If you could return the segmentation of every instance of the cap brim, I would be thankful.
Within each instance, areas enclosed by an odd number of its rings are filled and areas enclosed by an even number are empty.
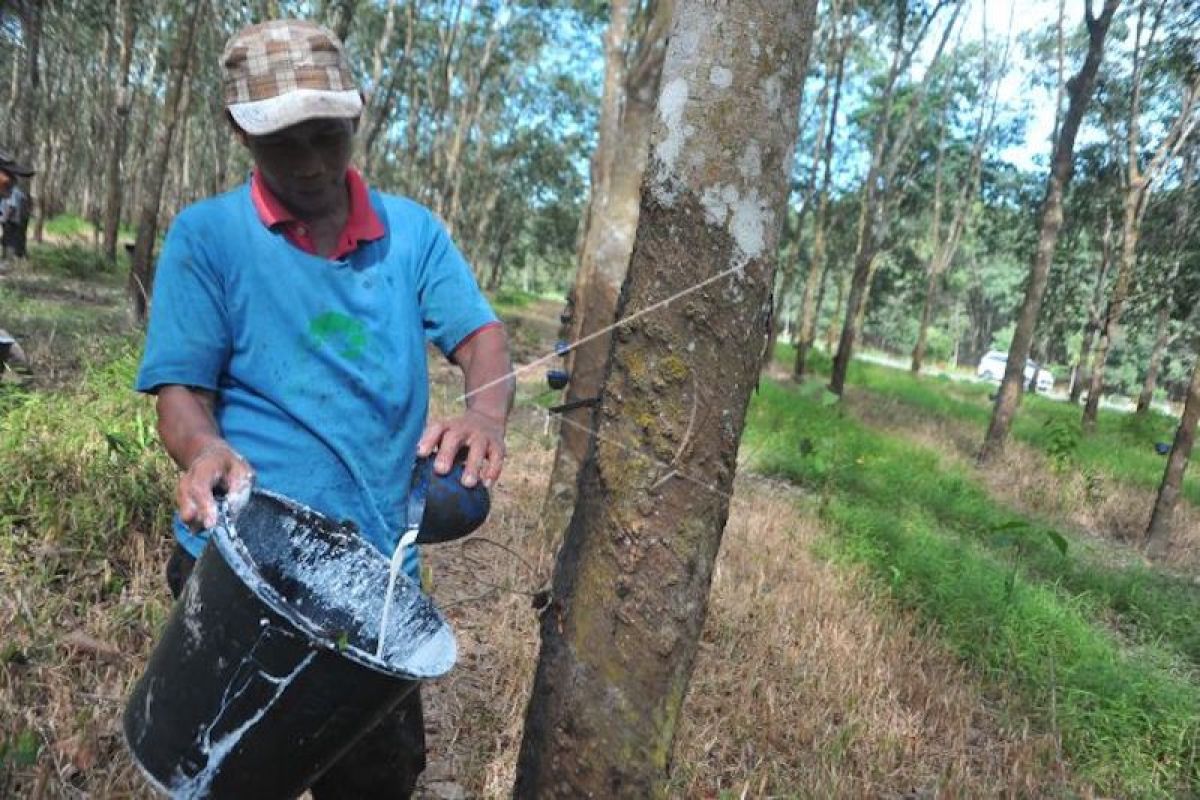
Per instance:
[[[228,109],[235,122],[247,133],[254,136],[270,134],[296,124],[318,118],[336,118],[355,119],[361,114],[363,105],[360,93],[356,90],[337,91],[310,89],[299,89],[278,96],[262,100],[243,103],[229,104]]]

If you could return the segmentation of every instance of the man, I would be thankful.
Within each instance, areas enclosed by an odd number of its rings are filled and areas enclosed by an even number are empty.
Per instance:
[[[340,43],[329,31],[309,22],[279,21],[244,28],[229,41],[221,58],[228,118],[256,165],[248,184],[185,209],[171,225],[158,266],[146,346],[136,388],[156,395],[161,441],[183,471],[177,490],[176,550],[168,567],[168,581],[177,596],[205,542],[200,531],[216,524],[215,488],[236,496],[256,479],[260,486],[288,495],[336,519],[353,520],[365,538],[390,557],[403,528],[406,493],[415,456],[437,451],[435,470],[446,474],[460,449],[468,450],[462,483],[492,483],[500,476],[512,384],[505,334],[445,230],[428,210],[407,199],[373,192],[349,164],[353,134],[363,105]],[[315,799],[408,797],[424,764],[424,737],[419,694],[414,693],[313,785]],[[427,338],[463,370],[468,399],[462,415],[425,425],[428,397],[424,344]],[[409,548],[404,567],[411,578],[420,577],[415,548]]]
[[[19,176],[27,173],[10,161],[0,162],[0,222],[2,226],[0,237],[0,258],[7,258],[10,252],[17,258],[24,259],[26,255],[26,237],[30,214],[30,204],[28,196],[19,186]]]

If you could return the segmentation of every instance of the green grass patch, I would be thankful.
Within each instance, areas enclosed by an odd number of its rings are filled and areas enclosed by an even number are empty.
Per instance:
[[[89,239],[94,235],[95,229],[91,222],[79,216],[70,214],[62,214],[49,219],[44,223],[44,233],[55,237]]]
[[[836,557],[868,565],[904,604],[919,611],[962,658],[993,679],[998,689],[1017,698],[1018,708],[1041,728],[1059,732],[1076,773],[1117,796],[1160,796],[1200,792],[1200,765],[1195,750],[1200,733],[1200,687],[1195,682],[1195,664],[1200,662],[1200,594],[1194,586],[1142,568],[1115,568],[1068,535],[1022,517],[993,502],[969,472],[940,462],[935,454],[859,424],[830,402],[819,384],[793,391],[765,381],[749,415],[745,447],[759,470],[804,484],[820,494],[822,511],[836,532],[827,545]]]
[[[498,313],[505,311],[515,311],[526,307],[541,299],[538,294],[517,289],[503,288],[494,293],[491,298],[491,303]]]
[[[110,277],[126,270],[122,260],[116,264],[109,263],[100,251],[89,246],[76,244],[46,245],[30,245],[28,253],[30,263],[33,269],[37,271],[81,279],[91,279],[99,277]]]
[[[6,386],[0,396],[0,499],[0,553],[7,560],[23,550],[51,547],[79,564],[79,555],[104,556],[119,538],[135,530],[167,536],[171,514],[174,471],[157,440],[152,399],[133,393],[132,386],[137,360],[134,342],[116,341],[109,359],[91,366],[78,386],[71,392],[39,393]],[[56,559],[42,560],[49,582],[56,580]]]
[[[1162,479],[1165,460],[1153,450],[1155,442],[1172,442],[1178,420],[1155,410],[1141,416],[1103,409],[1099,413],[1095,433],[1084,436],[1081,429],[1082,407],[1038,395],[1025,395],[1012,427],[1012,437],[1047,454],[1061,465],[1107,477],[1118,482],[1156,491]],[[925,376],[917,378],[906,371],[855,360],[848,375],[848,383],[905,405],[932,417],[966,422],[978,428],[981,443],[991,416],[992,402],[988,397],[998,391],[995,384],[958,381],[945,377]],[[1184,477],[1183,495],[1190,502],[1200,506],[1200,477],[1190,474]],[[1075,441],[1071,443],[1066,435],[1073,431]]]

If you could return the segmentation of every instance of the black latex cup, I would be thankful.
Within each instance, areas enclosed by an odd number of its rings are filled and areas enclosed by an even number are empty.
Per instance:
[[[418,458],[414,467],[414,491],[422,480],[427,480],[427,491],[424,510],[417,540],[418,544],[442,543],[465,537],[477,529],[485,521],[490,510],[490,498],[488,490],[480,483],[468,488],[461,481],[468,450],[459,451],[452,468],[446,475],[439,475],[432,469],[435,456]],[[423,470],[428,477],[420,475]]]

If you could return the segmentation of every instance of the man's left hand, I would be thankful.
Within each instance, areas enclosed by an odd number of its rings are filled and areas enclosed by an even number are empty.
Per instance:
[[[466,448],[468,452],[461,479],[463,486],[473,487],[481,480],[485,487],[491,487],[500,476],[505,456],[505,421],[473,409],[469,409],[461,415],[447,420],[429,421],[417,447],[418,456],[425,457],[436,450],[438,455],[434,463],[434,471],[441,476],[451,471],[456,456],[460,450]]]

